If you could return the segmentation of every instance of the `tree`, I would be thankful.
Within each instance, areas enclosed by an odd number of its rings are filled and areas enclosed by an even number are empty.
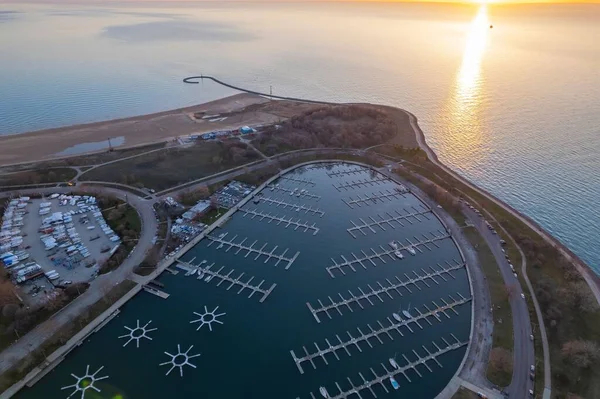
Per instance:
[[[564,358],[570,365],[581,369],[588,368],[600,359],[600,348],[596,342],[583,340],[573,340],[562,345],[561,353]]]

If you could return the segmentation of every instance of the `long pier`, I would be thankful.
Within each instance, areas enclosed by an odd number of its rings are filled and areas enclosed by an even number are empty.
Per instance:
[[[317,184],[314,182],[309,180],[298,178],[291,177],[287,176],[282,176],[281,175],[280,180],[285,180],[290,181],[301,184],[314,186]]]
[[[206,262],[204,261],[199,265],[193,265],[189,263],[178,260],[178,262],[182,263],[189,268],[193,268],[199,272],[197,279],[208,283],[214,280],[220,280],[215,286],[220,286],[225,282],[230,284],[225,290],[229,290],[235,286],[239,286],[240,288],[237,292],[238,295],[247,289],[251,291],[247,298],[251,298],[256,292],[264,294],[258,302],[264,302],[277,285],[274,283],[267,289],[261,288],[265,281],[264,278],[258,285],[252,284],[255,276],[250,276],[248,280],[241,281],[245,274],[243,271],[236,277],[230,277],[236,271],[232,268],[228,273],[222,272],[225,266],[223,266],[217,270],[213,270],[215,263],[212,264],[203,268],[199,266]]]
[[[459,300],[449,295],[450,303],[441,298],[442,306],[432,300],[433,310],[424,304],[423,307],[427,310],[422,312],[416,308],[411,309],[413,318],[398,321],[393,318],[387,317],[385,326],[381,321],[377,321],[378,327],[374,329],[369,323],[366,327],[366,333],[361,330],[361,328],[357,328],[358,335],[354,336],[348,331],[346,331],[348,338],[342,339],[336,334],[337,344],[335,338],[333,346],[327,338],[321,348],[316,342],[312,342],[317,350],[310,352],[303,346],[304,356],[298,357],[293,350],[289,351],[300,373],[303,374],[302,362],[310,362],[314,369],[317,367],[314,360],[319,358],[327,365],[329,364],[326,355],[331,354],[339,361],[338,351],[345,352],[351,357],[350,349],[354,346],[360,353],[366,348],[359,346],[364,343],[373,349],[371,339],[375,339],[381,344],[385,344],[380,336],[387,336],[391,341],[395,338],[391,333],[395,332],[404,337],[401,327],[403,327],[411,333],[415,332],[411,326],[412,323],[422,330],[423,326],[418,322],[426,322],[430,325],[433,325],[431,320],[442,322],[441,314],[450,319],[448,312],[458,313],[455,308],[471,301],[473,298],[466,298],[458,292]],[[419,313],[414,316],[414,312]]]
[[[325,212],[317,208],[314,208],[310,206],[295,204],[287,202],[273,198],[263,196],[261,197],[257,197],[259,201],[263,201],[276,206],[277,207],[282,207],[285,209],[289,208],[294,209],[297,211],[302,211],[305,213],[311,213],[320,216],[318,217],[323,217],[325,214]]]
[[[427,362],[434,361],[439,367],[443,367],[438,358],[444,354],[458,349],[468,344],[468,341],[461,341],[451,334],[452,338],[456,341],[450,344],[444,337],[442,340],[445,346],[441,347],[436,343],[432,341],[432,345],[436,348],[432,351],[423,345],[422,347],[426,354],[422,355],[413,350],[416,360],[410,361],[405,353],[402,356],[406,362],[402,366],[398,363],[399,368],[394,368],[390,365],[385,363],[380,363],[379,367],[383,370],[381,373],[376,372],[373,367],[369,368],[372,377],[365,378],[361,372],[357,373],[362,381],[357,386],[348,376],[347,379],[350,389],[343,389],[338,382],[334,382],[338,393],[334,394],[330,393],[328,397],[332,399],[344,399],[354,395],[362,398],[360,392],[368,389],[373,397],[377,398],[377,394],[372,387],[379,385],[388,393],[389,379],[398,375],[403,375],[408,382],[412,382],[410,378],[407,374],[407,371],[412,370],[420,377],[424,377],[416,366],[423,366],[433,373],[433,371]],[[316,398],[312,392],[310,394],[311,398]]]
[[[356,267],[360,266],[366,270],[369,263],[373,266],[377,266],[376,260],[386,263],[386,257],[393,261],[399,260],[395,253],[398,251],[404,252],[403,256],[410,253],[423,252],[422,246],[428,250],[433,250],[429,245],[439,248],[437,242],[449,238],[450,234],[438,230],[437,234],[431,233],[431,237],[424,235],[422,240],[416,237],[414,242],[406,238],[409,244],[403,245],[399,245],[395,248],[391,248],[387,249],[380,245],[378,250],[370,248],[370,254],[362,250],[360,257],[351,252],[352,257],[349,261],[346,257],[341,256],[343,261],[339,263],[332,258],[333,265],[325,268],[332,278],[335,278],[333,271],[339,270],[344,276],[346,273],[344,268],[348,268],[356,273]]]
[[[163,299],[166,299],[171,295],[163,291],[153,287],[146,285],[143,286],[144,291],[155,295]]]
[[[240,207],[239,211],[243,213],[243,216],[251,215],[251,219],[255,219],[257,216],[259,221],[268,220],[268,223],[275,222],[276,225],[282,225],[286,228],[292,226],[296,231],[299,228],[305,232],[309,230],[313,232],[313,235],[316,235],[320,230],[314,222],[311,226],[307,222],[303,222],[299,219],[295,222],[292,217],[281,217],[255,210],[248,210]]]
[[[285,256],[289,249],[285,249],[282,253],[276,254],[275,252],[278,248],[278,246],[273,247],[271,251],[265,250],[263,249],[267,246],[267,242],[261,248],[256,248],[254,247],[258,241],[256,239],[251,245],[245,245],[247,238],[245,238],[239,243],[233,242],[237,238],[237,234],[230,241],[227,237],[228,233],[224,233],[217,237],[210,235],[204,236],[211,241],[206,247],[210,247],[214,242],[218,242],[217,250],[227,246],[226,252],[230,251],[233,248],[237,248],[236,255],[241,251],[247,251],[244,257],[248,257],[251,254],[256,254],[254,260],[258,260],[261,256],[265,256],[264,263],[266,263],[272,259],[278,259],[274,266],[278,266],[281,261],[286,263],[285,269],[288,270],[301,252],[298,251],[292,258]]]
[[[304,197],[313,199],[317,200],[317,201],[321,199],[321,196],[313,194],[305,190],[304,192],[301,190],[293,189],[289,189],[272,183],[268,185],[265,187],[269,189],[272,191],[276,190],[284,192],[290,194],[291,196]]]
[[[353,313],[355,309],[350,305],[357,304],[361,309],[365,309],[361,301],[368,302],[372,307],[376,304],[371,300],[377,298],[382,304],[386,295],[390,299],[394,299],[391,293],[394,292],[399,296],[403,296],[401,287],[412,293],[410,286],[419,290],[423,289],[416,283],[423,283],[426,287],[430,287],[428,280],[437,285],[441,284],[436,278],[438,277],[447,282],[446,275],[454,279],[455,277],[451,272],[465,267],[465,263],[457,263],[453,265],[448,263],[445,267],[438,264],[439,269],[430,268],[431,272],[421,268],[421,274],[413,271],[414,277],[410,277],[405,273],[405,280],[401,280],[398,276],[394,276],[395,281],[385,278],[385,285],[380,282],[373,283],[379,287],[373,288],[369,283],[365,292],[362,288],[358,287],[360,295],[356,295],[348,289],[349,298],[345,298],[341,293],[337,293],[340,299],[335,301],[329,296],[330,305],[323,304],[321,300],[317,300],[320,306],[314,308],[309,302],[306,303],[311,313],[317,322],[321,322],[318,316],[319,313],[325,313],[332,320],[329,310],[335,310],[341,315],[343,315],[342,308],[346,308]]]
[[[403,221],[413,224],[411,219],[415,219],[420,222],[420,218],[421,216],[428,220],[427,214],[432,213],[431,209],[420,210],[414,207],[410,207],[413,209],[407,212],[404,208],[405,213],[401,213],[396,210],[394,211],[395,215],[388,212],[383,215],[379,214],[374,217],[369,216],[370,221],[366,221],[359,217],[361,224],[357,224],[352,220],[353,227],[347,229],[348,233],[352,235],[353,238],[357,238],[353,232],[358,231],[364,235],[368,235],[362,230],[369,230],[374,233],[377,233],[372,227],[377,227],[386,232],[384,225],[395,230],[397,226],[404,227]]]
[[[359,207],[363,204],[377,204],[378,202],[382,202],[382,204],[385,200],[396,199],[410,192],[406,187],[400,187],[393,190],[379,191],[378,193],[363,195],[365,196],[357,195],[356,200],[351,197],[347,200],[343,199],[341,200],[353,210],[355,205]]]
[[[374,179],[367,179],[347,182],[339,184],[340,185],[333,184],[333,187],[337,189],[338,191],[351,189],[382,184],[383,183],[391,182],[390,178],[384,177],[379,177]]]
[[[352,175],[360,173],[362,173],[370,171],[371,170],[363,167],[357,167],[355,168],[349,168],[344,170],[331,172],[328,172],[327,175],[332,178],[335,177],[347,175]]]

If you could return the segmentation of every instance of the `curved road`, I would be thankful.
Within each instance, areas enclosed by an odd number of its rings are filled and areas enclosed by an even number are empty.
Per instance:
[[[157,231],[157,223],[151,201],[145,200],[131,193],[111,188],[93,187],[95,188],[79,187],[78,190],[96,194],[110,195],[127,201],[139,212],[142,225],[140,237],[136,246],[125,261],[116,270],[100,276],[91,282],[91,286],[87,291],[60,311],[25,335],[14,344],[4,350],[0,354],[0,374],[5,372],[27,356],[55,333],[57,329],[70,323],[88,307],[104,297],[102,296],[115,285],[125,280],[132,274],[134,267],[143,261],[148,250],[153,246],[152,241]],[[19,190],[19,194],[38,193],[48,194],[73,191],[73,188],[46,188],[44,189]]]

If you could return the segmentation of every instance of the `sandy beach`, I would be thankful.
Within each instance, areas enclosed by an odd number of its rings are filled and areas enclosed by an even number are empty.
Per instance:
[[[259,96],[245,93],[235,95],[199,105],[140,116],[37,131],[16,135],[0,136],[0,166],[53,159],[107,150],[101,147],[68,155],[60,153],[74,146],[86,143],[99,143],[111,139],[114,148],[125,148],[165,141],[179,136],[223,129],[237,128],[243,125],[254,125],[275,122],[287,116],[283,107],[267,104],[272,101]],[[192,118],[195,112],[204,112],[208,115],[220,114],[228,117],[223,121],[210,122],[207,120]],[[250,107],[247,111],[242,110],[252,105],[266,105],[262,107]]]

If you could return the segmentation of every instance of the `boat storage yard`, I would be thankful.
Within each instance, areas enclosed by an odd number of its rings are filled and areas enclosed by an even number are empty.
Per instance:
[[[65,360],[38,383],[21,391],[17,397],[29,398],[84,397],[89,390],[107,397],[139,398],[188,397],[229,398],[434,398],[452,378],[463,358],[469,341],[471,314],[471,295],[465,264],[454,240],[432,210],[402,185],[369,168],[354,164],[338,162],[304,165],[276,179],[244,203],[225,223],[205,234],[203,239],[119,310],[119,314],[67,356]]]
[[[107,224],[93,196],[76,196],[61,194],[54,194],[44,198],[21,197],[10,200],[3,215],[0,242],[0,261],[15,283],[22,286],[23,299],[28,305],[50,299],[55,285],[68,285],[75,282],[87,282],[97,275],[99,265],[108,258],[120,243],[120,239]]]

